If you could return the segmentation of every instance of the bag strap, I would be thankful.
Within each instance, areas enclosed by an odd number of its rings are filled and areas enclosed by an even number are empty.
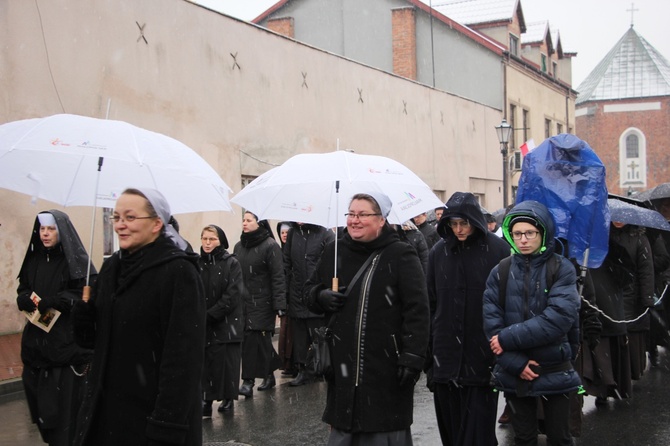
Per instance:
[[[373,260],[375,258],[379,256],[384,249],[379,249],[370,254],[370,255],[357,272],[350,282],[344,294],[347,295],[349,294],[353,286],[358,280],[362,274],[366,271],[368,267]]]
[[[508,278],[511,267],[512,259],[512,255],[503,259],[499,263],[498,271],[499,279],[499,304],[503,311],[505,310],[506,298],[506,293]]]
[[[499,276],[499,305],[504,311],[506,300],[506,289],[512,261],[512,256],[505,258],[499,262],[498,272]],[[546,293],[550,290],[556,280],[560,266],[560,254],[554,254],[547,260],[546,279]]]
[[[370,254],[370,255],[357,272],[350,282],[344,294],[348,296],[353,286],[358,280],[362,274],[366,271],[368,267],[373,260],[380,255],[383,249],[379,249]],[[337,313],[334,313],[330,318],[326,326],[327,330],[331,327],[336,317]]]

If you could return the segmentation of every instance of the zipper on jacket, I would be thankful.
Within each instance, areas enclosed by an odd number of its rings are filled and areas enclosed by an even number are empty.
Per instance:
[[[356,371],[355,386],[357,387],[359,384],[361,361],[361,345],[364,309],[365,308],[370,284],[371,277],[375,269],[379,254],[372,261],[370,268],[365,277],[361,291],[361,302],[359,310],[359,317],[357,339],[357,350]]]
[[[392,334],[392,339],[395,347],[395,351],[398,358],[399,356],[399,351],[397,342],[395,334]]]
[[[530,260],[528,256],[526,256],[525,261],[524,287],[524,297],[523,302],[524,308],[523,306],[524,312],[524,320],[527,320],[529,317],[529,301],[530,289],[531,275]]]

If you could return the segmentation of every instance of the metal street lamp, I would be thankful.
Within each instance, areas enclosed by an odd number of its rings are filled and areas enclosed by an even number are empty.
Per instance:
[[[495,127],[500,144],[500,149],[503,160],[503,207],[507,209],[508,203],[508,143],[513,129],[504,118],[500,125]]]

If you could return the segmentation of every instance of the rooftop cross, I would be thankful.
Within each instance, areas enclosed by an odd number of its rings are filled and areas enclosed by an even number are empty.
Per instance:
[[[627,12],[630,11],[631,13],[631,29],[634,25],[634,13],[635,11],[639,11],[639,9],[634,8],[634,3],[631,3],[631,8],[626,10]]]

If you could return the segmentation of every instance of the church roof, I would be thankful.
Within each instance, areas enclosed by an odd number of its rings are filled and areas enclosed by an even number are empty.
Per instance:
[[[588,101],[639,98],[670,95],[670,63],[651,45],[634,30],[632,26],[628,30],[603,59],[577,88],[579,95],[576,101],[576,105]]]

